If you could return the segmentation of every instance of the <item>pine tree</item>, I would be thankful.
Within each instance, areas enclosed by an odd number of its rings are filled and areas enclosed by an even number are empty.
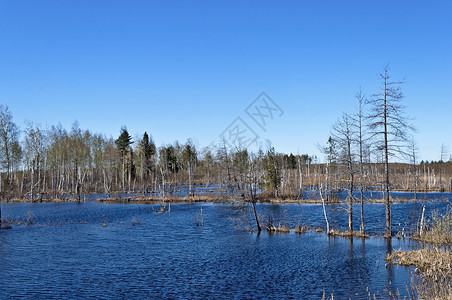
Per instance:
[[[130,146],[133,142],[131,137],[128,132],[126,127],[124,125],[121,129],[121,133],[119,137],[115,141],[115,143],[120,153],[122,162],[122,188],[124,191],[125,187],[125,179],[126,161],[126,157],[129,153],[131,150]],[[131,168],[127,168],[130,169],[131,171]]]
[[[267,181],[267,186],[270,190],[274,191],[275,197],[278,197],[281,180],[281,165],[275,152],[275,149],[272,147],[267,153],[267,154],[264,160],[264,169],[267,173],[266,177]]]

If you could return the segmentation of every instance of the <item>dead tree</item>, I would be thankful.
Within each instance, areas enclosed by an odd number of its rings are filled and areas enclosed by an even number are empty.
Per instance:
[[[319,193],[322,201],[322,206],[325,220],[326,224],[326,229],[328,235],[330,233],[329,224],[328,218],[326,210],[325,199],[323,195],[323,185],[320,185],[319,189]]]
[[[404,107],[401,103],[403,96],[401,89],[402,81],[390,81],[389,68],[387,65],[380,75],[381,83],[380,91],[376,94],[368,101],[372,110],[369,116],[370,122],[370,129],[372,133],[372,137],[376,139],[377,150],[382,151],[384,156],[384,191],[385,209],[386,237],[392,236],[390,192],[390,185],[389,162],[391,157],[404,152],[407,140],[407,132],[414,129],[408,123],[407,119],[404,115]]]
[[[364,128],[364,120],[363,107],[365,100],[365,96],[361,90],[355,96],[359,103],[358,112],[356,115],[355,125],[357,130],[357,137],[356,141],[358,145],[359,149],[359,183],[360,195],[361,217],[361,226],[360,230],[363,235],[365,233],[364,216],[364,157],[365,153],[364,152],[365,140],[364,135],[365,137]]]
[[[354,131],[354,127],[353,120],[350,116],[344,113],[342,117],[333,125],[332,132],[332,136],[340,152],[339,161],[346,166],[348,179],[348,193],[347,200],[348,224],[348,228],[349,232],[353,232],[353,200],[354,178],[355,172],[353,168],[354,158],[353,147],[355,143],[356,139],[356,135]]]
[[[441,145],[440,162],[439,160],[440,168],[439,172],[440,178],[439,177],[440,185],[440,191],[443,192],[444,192],[445,189],[444,189],[442,177],[443,177],[444,167],[445,160],[447,156],[448,151],[447,147],[444,143]]]
[[[416,159],[417,157],[418,147],[413,137],[410,142],[410,152],[411,168],[414,176],[413,183],[414,198],[417,202],[417,188],[418,184],[419,176],[416,163],[417,165]],[[424,164],[424,168],[425,170],[425,166]]]

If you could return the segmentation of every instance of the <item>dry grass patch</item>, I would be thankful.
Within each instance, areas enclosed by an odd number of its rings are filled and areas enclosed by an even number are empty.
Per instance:
[[[416,240],[433,245],[440,246],[444,246],[452,248],[452,210],[450,206],[446,213],[442,215],[437,212],[439,211],[434,211],[431,218],[428,223],[426,230],[420,234],[415,235],[412,239]]]
[[[433,249],[424,249],[407,251],[401,250],[396,251],[389,255],[387,255],[385,259],[391,263],[406,266],[414,266],[423,273],[412,276],[411,289],[412,299],[431,299],[435,300],[444,299],[452,299],[452,253],[446,249],[431,248]]]
[[[300,234],[305,232],[311,229],[307,226],[305,226],[297,225],[294,230],[294,232]]]
[[[267,231],[275,233],[275,232],[282,233],[290,233],[290,229],[289,226],[285,225],[282,225],[281,223],[277,226],[273,225],[272,223],[268,223],[266,228],[267,230]]]
[[[436,248],[428,249],[424,249],[407,251],[399,250],[387,255],[385,259],[390,262],[398,265],[411,266],[416,266],[420,270],[426,275],[439,275],[448,277],[452,277],[452,253],[449,251]]]
[[[366,234],[361,232],[355,231],[341,231],[332,229],[328,234],[328,235],[333,236],[350,237],[365,238],[369,238],[369,235]]]
[[[452,299],[452,254],[450,251],[452,244],[452,212],[450,208],[445,214],[441,216],[438,212],[434,212],[426,227],[426,231],[420,230],[422,233],[412,238],[437,247],[416,250],[406,251],[400,250],[396,251],[391,254],[386,256],[386,260],[394,264],[406,266],[415,266],[417,271],[422,271],[412,276],[411,289],[411,298],[416,299]]]

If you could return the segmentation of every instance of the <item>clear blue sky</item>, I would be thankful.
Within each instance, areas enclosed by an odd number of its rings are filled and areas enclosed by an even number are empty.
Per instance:
[[[125,124],[133,135],[149,131],[158,146],[178,140],[183,143],[190,137],[201,147],[219,140],[219,135],[237,117],[241,117],[264,140],[269,139],[278,152],[317,154],[316,144],[327,141],[331,125],[344,111],[352,113],[358,107],[353,95],[360,87],[370,95],[378,89],[378,75],[385,64],[390,63],[393,79],[406,79],[404,91],[408,114],[414,118],[421,159],[439,160],[441,143],[447,144],[452,153],[452,132],[450,123],[452,106],[452,1],[144,1],[0,1],[0,103],[9,105],[16,121],[23,129],[25,119],[48,126],[60,123],[69,130],[73,120],[78,120],[82,128],[117,137],[121,126]],[[264,90],[285,113],[268,124],[266,133],[253,122],[244,110]]]

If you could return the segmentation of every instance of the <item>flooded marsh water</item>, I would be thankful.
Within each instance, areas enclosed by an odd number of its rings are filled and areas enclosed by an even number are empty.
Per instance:
[[[21,297],[33,299],[66,298],[174,298],[178,299],[235,298],[243,299],[266,298],[320,299],[324,291],[327,295],[333,293],[338,298],[367,299],[367,290],[379,297],[387,298],[387,290],[407,294],[405,284],[410,282],[409,268],[384,264],[384,255],[394,249],[419,247],[416,243],[407,240],[372,238],[366,240],[328,237],[324,234],[310,231],[300,235],[293,233],[283,234],[253,233],[236,227],[239,208],[227,204],[199,203],[191,204],[172,204],[170,213],[155,213],[156,205],[118,204],[103,204],[92,201],[84,203],[2,203],[3,219],[14,220],[13,229],[0,231],[0,299]],[[260,204],[256,207],[264,219],[269,215],[288,223],[293,228],[297,223],[313,227],[325,227],[321,205],[292,204],[288,205]],[[426,205],[427,215],[434,209],[445,210],[448,203],[402,203],[393,205],[394,229],[409,232],[410,225],[419,215],[422,205]],[[367,204],[365,208],[366,226],[370,233],[378,234],[383,232],[384,206],[379,204]],[[328,210],[332,227],[346,227],[347,217],[342,208],[331,205]],[[359,225],[359,205],[355,209],[357,229]],[[30,225],[17,225],[20,220],[30,219]],[[199,222],[202,207],[203,227]]]

